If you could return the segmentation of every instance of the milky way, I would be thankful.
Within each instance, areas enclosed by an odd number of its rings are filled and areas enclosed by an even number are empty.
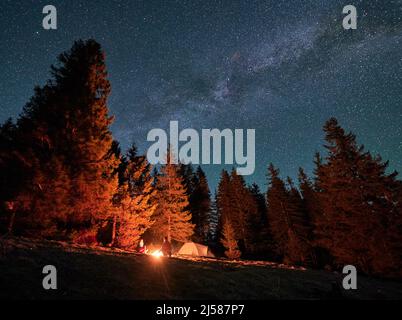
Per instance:
[[[280,168],[283,176],[289,175],[295,178],[299,165],[311,172],[313,168],[312,158],[315,151],[321,151],[323,142],[322,124],[331,116],[336,116],[345,128],[357,134],[358,140],[371,151],[389,159],[391,169],[402,170],[402,141],[401,137],[402,111],[402,1],[350,1],[358,10],[358,30],[343,30],[342,25],[344,1],[181,1],[50,1],[58,10],[58,30],[47,31],[42,28],[42,8],[47,2],[34,0],[16,1],[2,0],[0,4],[0,71],[0,121],[17,117],[33,92],[34,85],[43,85],[49,77],[49,68],[59,53],[70,48],[74,40],[93,37],[101,43],[106,53],[112,92],[109,102],[110,112],[116,117],[111,131],[125,150],[134,141],[143,152],[147,147],[146,134],[152,128],[167,128],[170,120],[178,120],[181,127],[204,128],[256,128],[256,173],[246,181],[257,181],[264,189],[266,166],[271,161]],[[205,166],[214,189],[222,166]]]

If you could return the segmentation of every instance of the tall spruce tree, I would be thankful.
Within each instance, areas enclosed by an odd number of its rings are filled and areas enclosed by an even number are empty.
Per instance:
[[[209,226],[209,222],[211,211],[211,203],[210,192],[207,179],[205,174],[199,165],[193,177],[193,189],[190,195],[190,208],[192,216],[192,222],[195,226],[195,231],[193,236],[193,240],[197,242],[203,243],[207,243],[208,238]]]
[[[254,198],[258,208],[259,216],[257,224],[266,225],[267,220],[266,211],[266,202],[264,194],[261,191],[259,186],[255,183],[254,183],[248,188],[251,194]]]
[[[279,171],[270,163],[269,170],[269,186],[267,194],[267,208],[269,224],[273,238],[276,244],[276,251],[278,255],[285,263],[292,264],[301,264],[305,265],[311,263],[311,248],[309,239],[310,231],[307,218],[303,207],[301,198],[299,193],[290,180],[288,182],[290,189],[287,189],[284,182],[279,178]]]
[[[192,217],[192,223],[196,226],[192,238],[196,242],[203,243],[207,243],[209,225],[208,221],[211,208],[211,204],[210,193],[207,179],[203,171],[199,165],[195,173],[191,164],[185,164],[179,163],[179,170],[181,176],[182,176],[186,191],[189,197],[189,204],[188,209],[191,213]]]
[[[304,265],[313,265],[312,254],[312,227],[308,218],[308,215],[301,196],[299,192],[294,185],[292,180],[288,177],[287,181],[289,186],[288,195],[288,200],[287,205],[291,223],[291,228],[288,232],[289,236],[286,255],[289,262],[292,263],[296,263]]]
[[[256,231],[254,236],[255,250],[255,254],[260,257],[267,257],[272,258],[273,254],[273,249],[274,245],[269,226],[269,223],[267,215],[267,208],[266,199],[264,195],[260,190],[260,188],[255,182],[248,188],[255,201],[257,205],[258,210],[258,214],[255,218],[254,224]]]
[[[324,163],[319,163],[316,180],[319,201],[323,214],[318,216],[315,224],[318,245],[328,250],[335,260],[336,265],[340,267],[346,264],[352,264],[367,273],[392,275],[400,272],[401,259],[395,241],[400,242],[401,237],[400,226],[394,228],[402,213],[397,209],[398,197],[396,173],[386,174],[387,163],[382,162],[380,157],[373,157],[361,147],[357,146],[356,139],[352,133],[347,133],[339,125],[335,118],[331,118],[324,126],[326,146],[328,153]]]
[[[307,215],[309,223],[313,225],[315,217],[319,214],[319,210],[317,202],[317,196],[313,184],[306,174],[302,168],[299,168],[299,173],[298,178],[299,182],[299,186],[302,198],[304,209]]]
[[[222,230],[224,219],[230,219],[231,211],[231,200],[230,196],[231,192],[230,176],[226,170],[222,170],[219,183],[218,188],[216,195],[216,203],[218,219],[218,223],[216,231],[217,235],[217,238],[221,239],[223,230]]]
[[[92,40],[84,42],[80,41],[76,42],[70,52],[64,53],[59,58],[61,65],[52,69],[57,85],[60,89],[60,99],[65,101],[64,109],[65,131],[61,140],[63,144],[62,151],[67,154],[66,164],[68,163],[71,178],[72,202],[71,208],[74,212],[71,218],[73,222],[86,224],[90,223],[96,225],[99,220],[104,220],[108,218],[112,209],[112,198],[117,187],[117,178],[114,174],[115,170],[119,163],[113,152],[111,152],[113,140],[109,127],[112,122],[113,118],[108,115],[107,100],[110,90],[103,53],[99,44]]]
[[[27,165],[24,162],[25,159],[20,157],[18,142],[16,138],[18,134],[18,127],[13,123],[12,119],[8,119],[3,125],[0,125],[0,209],[0,233],[4,233],[6,232],[13,233],[16,214],[16,211],[20,209],[16,205],[16,198],[25,182],[27,181],[26,177],[29,173]]]
[[[251,193],[244,180],[243,176],[237,174],[236,170],[232,170],[231,175],[231,207],[232,213],[231,220],[231,224],[235,231],[240,248],[245,254],[253,254],[256,250],[258,242],[258,235],[260,231],[260,215],[257,201]]]
[[[280,259],[281,258],[285,257],[288,238],[288,231],[291,225],[289,214],[286,206],[288,198],[284,182],[279,178],[279,170],[274,167],[271,163],[269,167],[269,185],[267,193],[267,212],[270,230],[275,243],[275,250]]]
[[[219,215],[218,233],[221,240],[223,237],[223,226],[225,221],[229,222],[234,231],[237,243],[242,253],[251,254],[255,252],[258,239],[259,225],[258,226],[259,216],[258,205],[256,200],[245,183],[243,177],[237,174],[233,169],[230,175],[225,171],[222,172],[220,181],[218,186],[217,199],[217,207]]]
[[[152,226],[153,222],[151,218],[157,208],[157,204],[155,200],[156,191],[153,185],[153,179],[151,175],[151,167],[145,156],[138,156],[136,146],[132,146],[128,151],[123,163],[125,163],[122,181],[119,187],[119,191],[115,197],[115,214],[113,222],[112,235],[112,243],[123,248],[134,248],[143,234],[147,230]]]
[[[194,232],[194,224],[191,223],[191,212],[188,210],[189,206],[189,197],[180,170],[180,165],[174,164],[171,160],[173,156],[171,150],[169,150],[167,156],[167,164],[162,166],[160,174],[157,177],[157,194],[158,208],[155,213],[153,219],[156,221],[151,229],[154,239],[162,240],[162,238],[166,236],[169,240],[175,240],[181,242],[188,241]]]
[[[189,201],[189,209],[191,212],[191,196],[193,193],[197,183],[192,164],[184,164],[180,162],[179,161],[178,168],[179,174],[180,174],[183,180],[184,185],[186,189],[186,191],[190,198]]]
[[[238,245],[236,238],[235,231],[229,220],[224,220],[223,223],[222,232],[222,236],[221,241],[225,249],[225,254],[227,258],[232,259],[239,259],[241,255],[241,251],[239,250]]]
[[[18,194],[13,199],[15,206],[24,218],[21,228],[24,232],[31,233],[35,235],[64,236],[74,230],[91,230],[95,233],[99,223],[110,215],[112,205],[111,200],[117,186],[117,180],[113,172],[119,161],[110,151],[112,144],[112,138],[109,128],[113,118],[108,117],[107,100],[110,90],[103,54],[100,45],[93,40],[75,42],[71,50],[59,56],[59,65],[51,67],[53,78],[44,87],[35,89],[35,94],[27,105],[18,121],[14,142],[17,147],[14,154],[17,163],[21,164],[24,175]]]
[[[305,212],[310,230],[309,234],[310,234],[309,240],[311,248],[311,254],[312,262],[313,266],[318,267],[322,267],[329,263],[329,261],[325,261],[322,256],[322,252],[316,248],[315,238],[316,234],[315,225],[318,218],[322,211],[320,209],[317,192],[314,183],[309,179],[307,175],[302,168],[299,168],[299,173],[298,178],[300,191],[302,196],[302,200],[303,208]],[[319,155],[316,153],[316,159],[320,159]],[[316,162],[317,164],[320,162]]]

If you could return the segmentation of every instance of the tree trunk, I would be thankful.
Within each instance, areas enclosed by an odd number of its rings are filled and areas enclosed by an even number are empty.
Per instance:
[[[168,236],[168,241],[171,242],[171,222],[170,213],[168,216],[168,231],[167,238]]]
[[[10,219],[8,227],[8,234],[12,235],[10,234],[12,234],[15,218],[16,212],[13,210],[11,213]]]
[[[116,233],[117,218],[117,214],[115,213],[113,218],[112,233],[112,237],[111,241],[110,246],[114,246],[115,245]]]

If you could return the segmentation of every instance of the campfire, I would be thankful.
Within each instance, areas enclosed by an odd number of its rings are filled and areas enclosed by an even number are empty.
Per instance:
[[[164,255],[163,254],[160,250],[159,250],[155,250],[157,251],[153,251],[150,255],[155,256],[153,257],[159,258]]]

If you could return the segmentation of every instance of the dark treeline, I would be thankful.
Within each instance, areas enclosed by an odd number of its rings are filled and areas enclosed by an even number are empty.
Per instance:
[[[335,118],[328,120],[324,126],[326,155],[316,154],[314,176],[309,178],[301,168],[297,185],[289,178],[283,180],[278,169],[272,164],[267,167],[268,189],[265,193],[256,184],[248,185],[236,171],[223,171],[215,195],[211,195],[205,174],[200,167],[172,164],[167,151],[167,164],[157,169],[152,167],[134,145],[123,155],[117,141],[113,140],[109,127],[114,119],[108,115],[107,100],[110,90],[103,53],[99,44],[90,40],[76,42],[71,50],[59,56],[57,65],[51,68],[52,78],[45,86],[35,88],[35,93],[15,123],[10,119],[0,126],[0,231],[5,234],[112,246],[129,249],[135,247],[142,236],[149,242],[159,242],[165,235],[171,240],[181,242],[190,240],[209,245],[229,258],[268,259],[293,265],[338,269],[347,264],[352,264],[364,273],[387,276],[401,276],[402,264],[402,182],[396,179],[397,173],[387,173],[388,164],[378,156],[374,157],[357,144],[355,136],[344,131]]]

